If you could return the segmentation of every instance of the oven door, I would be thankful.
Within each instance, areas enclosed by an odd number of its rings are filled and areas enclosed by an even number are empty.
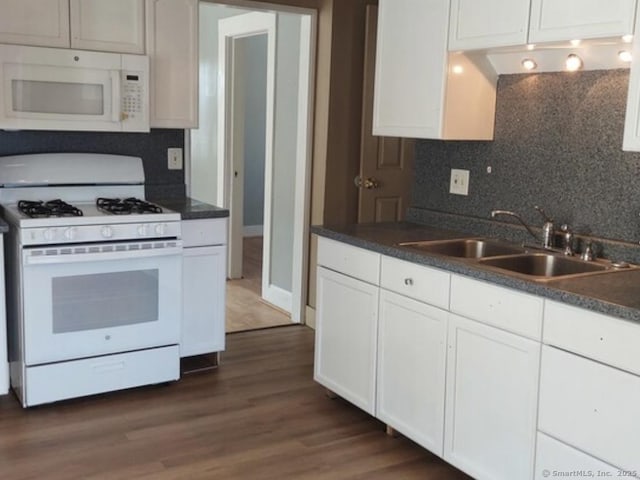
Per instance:
[[[139,243],[78,246],[24,248],[22,257],[23,275],[23,336],[25,361],[28,366],[179,343],[182,306],[182,246],[179,240]]]

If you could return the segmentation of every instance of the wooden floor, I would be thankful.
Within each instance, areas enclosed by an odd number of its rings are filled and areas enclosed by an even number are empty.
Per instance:
[[[262,237],[245,237],[243,243],[243,278],[238,280],[227,280],[226,310],[226,332],[233,332],[291,324],[290,315],[270,305],[261,299],[262,267]]]
[[[23,410],[12,396],[0,397],[0,478],[13,480],[122,479],[174,480],[333,479],[401,479],[442,480],[469,478],[406,439],[386,437],[383,424],[343,401],[327,399],[323,389],[312,381],[313,331],[302,325],[228,335],[227,351],[218,370],[188,375],[178,382],[168,385],[141,388]]]

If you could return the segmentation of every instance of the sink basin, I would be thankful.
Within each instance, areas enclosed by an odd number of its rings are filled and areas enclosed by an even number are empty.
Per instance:
[[[556,278],[562,276],[591,273],[604,271],[610,269],[606,265],[542,253],[532,253],[499,258],[493,258],[485,259],[478,261],[482,265],[489,266],[533,277],[550,278]]]
[[[398,245],[418,250],[426,253],[442,255],[452,257],[477,259],[487,257],[493,257],[503,255],[510,255],[523,253],[525,249],[496,242],[477,239],[458,239],[454,240],[429,241],[415,242],[405,242]]]

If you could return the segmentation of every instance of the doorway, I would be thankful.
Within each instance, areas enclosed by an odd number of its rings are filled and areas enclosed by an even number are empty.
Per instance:
[[[280,324],[303,323],[306,285],[309,192],[312,73],[314,12],[275,11],[253,10],[206,2],[200,2],[200,43],[201,57],[200,80],[200,129],[192,131],[190,137],[192,150],[190,192],[193,197],[230,209],[228,288],[228,316],[238,319],[237,325],[228,325],[228,332]]]

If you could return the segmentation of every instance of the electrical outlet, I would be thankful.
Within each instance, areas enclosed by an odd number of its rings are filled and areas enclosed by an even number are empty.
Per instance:
[[[468,196],[469,180],[469,170],[457,169],[451,169],[450,186],[450,193],[453,194]]]
[[[173,170],[181,170],[183,167],[183,153],[182,148],[168,148],[167,152],[168,162],[168,169]]]

